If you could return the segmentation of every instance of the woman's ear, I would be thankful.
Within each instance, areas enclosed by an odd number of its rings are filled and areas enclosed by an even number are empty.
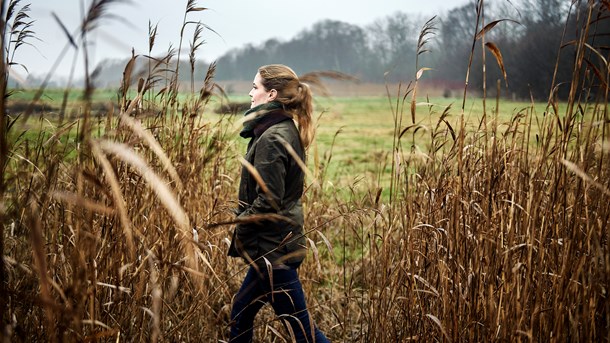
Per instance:
[[[277,97],[277,91],[275,89],[271,89],[269,92],[268,100],[270,101],[274,101]]]

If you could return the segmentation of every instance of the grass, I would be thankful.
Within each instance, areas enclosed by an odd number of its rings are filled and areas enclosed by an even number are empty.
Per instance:
[[[332,149],[332,163],[328,167],[327,173],[337,187],[346,187],[357,178],[365,178],[366,182],[384,188],[383,196],[388,196],[389,178],[388,153],[391,149],[394,132],[394,126],[390,103],[387,97],[366,96],[368,97],[320,97],[316,103],[316,110],[319,120],[316,140],[317,145],[310,155],[317,151],[319,159],[325,159]],[[423,151],[428,150],[431,139],[429,131],[446,108],[455,106],[459,99],[433,98],[418,106],[423,112],[422,119],[417,122],[420,127],[419,133],[404,135],[401,142],[407,147]],[[509,123],[519,111],[530,111],[532,107],[538,118],[542,118],[546,107],[540,104],[534,105],[521,102],[503,101],[498,118],[499,123]],[[33,119],[27,125],[26,138],[31,140],[37,137],[37,131],[44,129],[50,137],[56,130],[57,116],[47,115],[44,120]],[[116,98],[117,91],[101,90],[93,93],[92,101],[101,109]],[[481,113],[481,99],[473,98],[469,100],[470,112],[466,119],[469,126],[476,126],[480,119],[475,113]],[[47,100],[47,105],[54,108],[60,108],[64,91],[56,90],[48,90],[44,96]],[[10,101],[26,102],[31,101],[34,96],[34,91],[21,91],[18,98]],[[459,124],[457,110],[450,109],[448,119],[454,128]],[[204,119],[213,124],[219,117],[209,112],[204,114]],[[239,151],[245,151],[245,140],[239,139],[235,133]],[[235,102],[247,101],[247,97],[233,97],[229,100]],[[104,132],[104,124],[95,126],[99,130],[98,137]],[[212,99],[209,109],[213,109],[220,100]],[[187,99],[189,95],[181,92],[179,99]],[[314,160],[313,155],[309,160],[309,165],[313,169]],[[69,99],[78,101],[79,97],[72,94]],[[76,131],[70,131],[74,137]],[[561,111],[565,104],[560,104]]]
[[[439,103],[436,107],[416,106],[414,127],[410,104],[413,87],[391,90],[389,98],[318,98],[317,111],[322,113],[317,141],[309,153],[309,167],[321,186],[309,185],[304,195],[309,255],[300,272],[312,316],[331,340],[348,342],[445,341],[607,341],[610,332],[608,292],[610,256],[608,245],[610,178],[607,95],[590,93],[598,79],[572,83],[574,96],[564,103],[517,103],[501,100],[499,112],[477,99],[423,99],[419,90],[416,102]],[[0,300],[4,340],[23,341],[227,341],[230,305],[246,268],[241,261],[226,258],[240,167],[237,157],[244,153],[243,140],[236,139],[235,118],[213,115],[209,82],[201,92],[180,93],[177,83],[160,93],[158,74],[154,68],[136,91],[137,80],[125,83],[114,110],[108,109],[98,122],[91,107],[95,94],[91,88],[78,106],[73,121],[57,119],[47,112],[37,117],[24,113],[0,137],[2,176],[0,184],[1,253],[4,266],[0,271]],[[279,320],[268,308],[257,317],[255,338],[260,341],[291,341]],[[154,102],[144,102],[140,112],[130,116],[139,99],[161,93]],[[184,21],[197,6],[188,0]],[[579,52],[593,48],[580,43]],[[576,54],[576,66],[586,55]],[[24,129],[28,137],[16,139]],[[13,123],[5,115],[2,124]]]

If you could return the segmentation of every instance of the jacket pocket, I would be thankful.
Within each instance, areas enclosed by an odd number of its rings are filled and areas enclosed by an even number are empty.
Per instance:
[[[240,256],[247,260],[254,260],[258,258],[259,252],[259,248],[258,239],[257,235],[252,232],[251,227],[244,225],[237,225],[234,232],[232,244],[236,253]]]
[[[282,234],[282,240],[279,245],[280,246],[279,250],[280,250],[283,256],[283,260],[287,261],[302,260],[305,254],[305,247],[306,239],[300,232],[296,231],[289,231]]]

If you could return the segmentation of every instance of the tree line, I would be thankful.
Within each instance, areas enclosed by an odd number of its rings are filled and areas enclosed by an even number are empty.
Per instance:
[[[423,67],[431,68],[422,78],[447,87],[463,88],[471,54],[472,62],[468,82],[472,90],[482,90],[484,81],[489,94],[496,95],[496,80],[501,80],[501,94],[522,99],[545,99],[550,96],[553,77],[561,84],[568,84],[573,78],[573,40],[577,35],[578,22],[584,20],[594,21],[608,15],[609,10],[601,0],[595,13],[586,13],[586,1],[571,3],[563,0],[522,0],[509,2],[501,0],[487,2],[484,23],[480,23],[478,30],[487,25],[494,26],[472,46],[476,32],[476,1],[453,9],[433,20],[433,28],[424,39],[426,46],[417,48],[427,18],[399,12],[378,20],[364,27],[333,20],[320,21],[288,41],[283,42],[271,39],[257,46],[251,45],[228,52],[218,60],[217,79],[225,80],[249,78],[258,65],[270,63],[284,63],[293,66],[297,73],[329,69],[346,73],[368,82],[408,82],[414,80],[418,70]],[[595,26],[596,30],[589,33],[591,46],[605,51],[610,47],[610,26],[600,19]],[[567,97],[569,86],[556,88],[553,94],[561,98]],[[599,59],[592,57],[586,63],[599,64],[600,74],[605,69]],[[485,58],[481,46],[487,46]],[[485,59],[485,78],[483,74],[483,59]],[[416,67],[416,56],[420,59]]]
[[[523,99],[546,99],[551,93],[550,86],[554,77],[560,85],[572,82],[574,67],[572,63],[574,51],[570,42],[577,36],[578,22],[584,20],[593,21],[608,14],[607,3],[600,1],[595,13],[586,13],[586,1],[569,2],[564,0],[491,0],[486,3],[483,23],[476,28],[476,1],[455,8],[433,19],[400,12],[378,19],[367,25],[361,26],[335,20],[322,20],[288,40],[270,39],[260,44],[251,44],[229,51],[217,60],[215,79],[220,80],[251,80],[253,71],[260,65],[278,63],[290,65],[298,73],[321,70],[331,70],[348,74],[367,82],[408,82],[414,80],[419,68],[428,67],[422,79],[449,88],[464,88],[468,68],[471,63],[468,84],[469,90],[482,91],[484,82],[489,95],[495,95],[497,80],[501,80],[500,94]],[[103,85],[116,85],[121,76],[125,61],[104,61],[104,72],[99,74],[98,81]],[[589,34],[591,46],[606,51],[610,44],[610,26],[601,20]],[[196,81],[202,79],[210,62],[198,61],[195,70]],[[494,26],[473,44],[474,37],[485,25]],[[600,75],[605,73],[600,61],[593,56],[585,61],[592,65],[599,65]],[[560,87],[551,94],[565,98],[569,87]],[[422,31],[428,21],[428,30],[422,38]],[[190,75],[184,75],[184,81],[190,80]],[[483,59],[486,67],[483,75]]]

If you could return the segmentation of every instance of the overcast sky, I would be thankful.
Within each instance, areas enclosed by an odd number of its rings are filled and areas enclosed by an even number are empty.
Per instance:
[[[214,60],[232,48],[240,47],[247,43],[259,44],[273,37],[286,40],[321,19],[334,19],[358,25],[365,25],[399,11],[422,16],[427,18],[473,1],[465,0],[303,0],[298,1],[240,0],[199,0],[196,5],[210,9],[202,12],[190,12],[188,20],[200,21],[215,30],[221,37],[210,31],[204,32],[205,45],[200,49],[199,58],[208,61]],[[158,33],[153,54],[161,55],[171,45],[177,49],[179,42],[179,33],[185,10],[187,0],[133,0],[129,3],[111,3],[110,14],[123,20],[111,19],[104,21],[91,39],[94,43],[90,51],[93,66],[105,58],[128,58],[133,47],[138,54],[148,54],[148,21],[158,25]],[[36,21],[33,28],[39,41],[32,41],[36,48],[22,47],[16,61],[25,64],[32,74],[46,74],[68,41],[51,13],[56,14],[71,32],[75,31],[82,17],[82,2],[87,7],[92,0],[23,0],[21,4],[31,3],[30,16]],[[68,75],[74,58],[74,49],[70,51],[61,62],[56,74],[64,76]],[[183,46],[187,48],[193,32],[189,30]],[[25,74],[22,69],[16,68],[17,73]],[[82,67],[77,67],[77,73],[82,73]]]

